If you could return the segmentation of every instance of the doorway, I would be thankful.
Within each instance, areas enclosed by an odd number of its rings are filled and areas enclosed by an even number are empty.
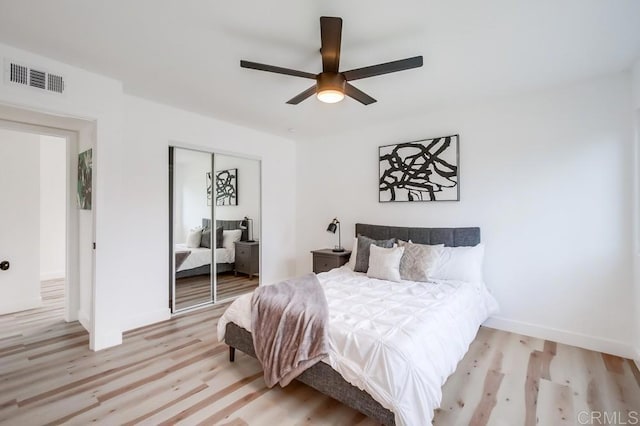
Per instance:
[[[75,208],[75,196],[78,137],[76,132],[0,119],[0,184],[3,189],[3,201],[0,205],[0,259],[0,280],[4,293],[0,306],[2,334],[11,333],[23,334],[25,327],[37,327],[56,322],[78,320],[80,300],[78,244],[81,233],[79,215]],[[84,327],[90,332],[90,327],[85,322]],[[29,320],[21,321],[22,316],[27,316]]]

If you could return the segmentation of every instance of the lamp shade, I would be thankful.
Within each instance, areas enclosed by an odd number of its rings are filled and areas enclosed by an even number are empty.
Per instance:
[[[335,221],[334,221],[330,223],[327,228],[327,232],[335,233],[337,229],[337,225],[336,225]]]

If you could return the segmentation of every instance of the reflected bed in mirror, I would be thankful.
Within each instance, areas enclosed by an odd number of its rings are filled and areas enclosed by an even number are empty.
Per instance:
[[[188,247],[187,243],[177,243],[175,249],[176,281],[176,310],[210,301],[211,246],[216,245],[215,252],[217,280],[217,299],[222,300],[238,296],[254,289],[258,284],[256,279],[252,280],[245,276],[235,276],[235,241],[246,241],[248,237],[247,229],[240,229],[241,220],[216,220],[216,230],[212,229],[210,219],[203,218],[201,226],[202,230],[201,243],[199,247]],[[216,233],[218,229],[222,231]]]

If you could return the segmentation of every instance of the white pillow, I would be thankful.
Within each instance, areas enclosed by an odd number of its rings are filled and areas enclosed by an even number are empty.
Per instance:
[[[195,248],[200,247],[200,245],[202,234],[202,229],[201,227],[197,227],[190,230],[187,236],[186,242],[186,246],[189,248]]]
[[[348,264],[347,264],[350,269],[353,270],[355,269],[355,265],[357,256],[358,240],[356,236],[353,240],[352,252],[349,259]]]
[[[372,244],[370,247],[369,266],[367,272],[368,277],[391,281],[397,282],[401,281],[399,268],[401,259],[404,251],[404,247],[384,248]]]
[[[239,229],[235,230],[223,230],[223,239],[222,246],[227,249],[231,249],[234,248],[234,243],[240,241],[242,236],[242,230]]]
[[[431,279],[454,280],[469,282],[483,282],[483,275],[482,271],[483,267],[484,247],[482,243],[472,247],[442,247],[440,257],[437,265],[430,276]]]

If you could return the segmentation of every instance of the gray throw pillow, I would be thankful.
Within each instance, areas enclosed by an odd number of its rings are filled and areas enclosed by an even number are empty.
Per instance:
[[[207,248],[211,248],[211,230],[212,229],[208,228],[202,231],[200,246],[203,247]]]
[[[386,240],[374,240],[365,236],[359,235],[358,238],[358,247],[356,257],[356,261],[354,269],[355,272],[367,272],[369,265],[370,248],[371,244],[381,247],[388,248],[392,248],[395,241],[394,238]]]
[[[410,243],[410,242],[399,241],[399,246],[404,248],[404,252],[400,262],[400,277],[404,280],[423,282],[428,281],[438,264],[444,245],[427,245]]]
[[[220,226],[216,228],[216,248],[223,248],[223,231],[224,231],[222,226]]]

